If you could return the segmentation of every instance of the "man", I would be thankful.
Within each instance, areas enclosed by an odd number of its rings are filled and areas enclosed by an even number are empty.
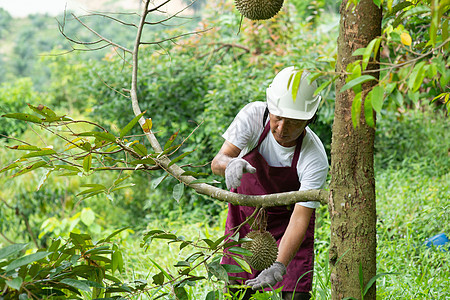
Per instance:
[[[261,195],[299,190],[320,189],[325,183],[328,170],[328,161],[323,145],[315,133],[306,126],[314,119],[321,97],[313,95],[317,87],[316,82],[308,83],[306,71],[302,73],[293,67],[287,67],[277,74],[266,91],[267,102],[254,102],[247,105],[241,110],[223,136],[225,141],[219,152],[212,161],[212,173],[224,176],[228,188],[237,193],[249,195]],[[277,239],[278,253],[276,261],[272,266],[260,272],[232,274],[247,279],[244,283],[254,290],[270,287],[275,289],[282,286],[283,299],[309,299],[312,286],[312,280],[315,210],[320,204],[316,202],[301,202],[292,206],[267,208],[267,229]],[[234,234],[233,230],[245,221],[253,212],[255,208],[229,205],[225,234]],[[239,236],[243,237],[251,230],[248,223],[240,228]],[[225,256],[221,262],[225,264],[236,264],[231,257]],[[298,87],[295,101],[292,92]]]

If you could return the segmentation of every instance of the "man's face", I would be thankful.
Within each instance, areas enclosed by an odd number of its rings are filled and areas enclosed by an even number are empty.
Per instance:
[[[274,115],[270,113],[269,115],[270,123],[270,129],[276,141],[281,145],[285,147],[295,146],[299,137],[307,125],[309,120],[300,120],[281,117]]]

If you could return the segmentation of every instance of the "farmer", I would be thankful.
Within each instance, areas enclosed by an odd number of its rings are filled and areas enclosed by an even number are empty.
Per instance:
[[[315,81],[309,83],[307,79],[309,72],[303,71],[300,81],[294,79],[299,70],[289,66],[278,73],[266,91],[267,102],[253,102],[246,105],[238,114],[223,136],[226,140],[213,160],[211,168],[214,173],[225,177],[227,188],[234,192],[247,195],[263,195],[291,191],[317,189],[322,188],[326,180],[328,169],[328,161],[323,145],[318,137],[307,125],[314,120],[321,96],[313,96],[317,86]],[[310,299],[310,292],[312,288],[312,281],[315,209],[319,206],[319,202],[300,202],[293,205],[266,209],[267,221],[267,230],[277,239],[278,253],[276,261],[272,266],[260,272],[254,270],[252,274],[245,272],[231,275],[246,278],[245,283],[254,290],[260,290],[267,287],[278,288],[282,286],[283,299]],[[230,204],[227,217],[225,234],[234,234],[232,230],[245,221],[254,211],[254,207],[235,206]],[[247,222],[239,231],[239,237],[244,237],[250,230],[250,226]],[[222,259],[222,264],[236,264],[232,258],[227,256]],[[295,82],[299,87],[294,101],[292,91]],[[247,288],[246,299],[254,292]],[[245,282],[233,281],[236,285]]]

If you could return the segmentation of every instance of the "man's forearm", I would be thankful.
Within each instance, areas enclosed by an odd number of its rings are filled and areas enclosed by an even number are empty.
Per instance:
[[[291,217],[290,221],[286,230],[283,236],[279,246],[279,251],[278,256],[276,260],[282,263],[287,267],[290,262],[296,254],[302,243],[306,233],[309,224],[313,209],[298,205],[295,205],[294,211]]]

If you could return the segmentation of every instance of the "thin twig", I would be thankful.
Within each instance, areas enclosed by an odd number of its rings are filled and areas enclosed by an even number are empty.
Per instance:
[[[207,29],[200,31],[196,31],[182,34],[164,39],[159,41],[153,42],[140,42],[140,44],[148,45],[159,44],[160,44],[167,41],[172,41],[185,36],[197,34],[200,34],[208,31],[212,29]]]
[[[73,14],[71,15],[81,24],[90,31],[96,35],[101,39],[107,43],[123,50],[129,53],[132,53],[132,51],[122,46],[107,39],[101,35],[91,28],[81,21],[78,17]]]

